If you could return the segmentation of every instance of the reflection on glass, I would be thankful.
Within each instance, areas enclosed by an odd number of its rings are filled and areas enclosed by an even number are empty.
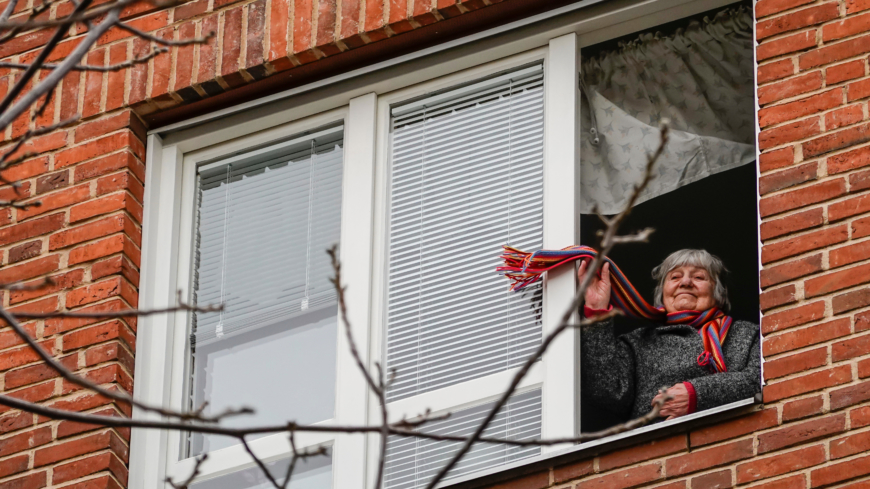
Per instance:
[[[336,340],[337,327],[335,306],[329,306],[304,315],[281,321],[268,327],[237,335],[197,347],[193,398],[196,406],[208,399],[210,413],[220,412],[227,408],[247,406],[255,408],[256,414],[228,418],[222,422],[222,426],[233,427],[286,423],[289,419],[302,423],[311,423],[331,418],[334,412],[335,392]],[[192,437],[191,456],[237,444],[234,438],[196,433]]]
[[[293,489],[332,489],[332,462],[330,454],[297,460],[289,486]],[[191,489],[266,489],[274,487],[258,466],[190,485]],[[266,464],[271,474],[279,483],[283,483],[291,459],[287,458]]]

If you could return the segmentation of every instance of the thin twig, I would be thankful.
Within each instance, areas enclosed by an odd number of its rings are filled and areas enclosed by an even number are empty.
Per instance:
[[[120,63],[105,66],[89,65],[76,65],[72,67],[70,71],[114,72],[129,68],[139,64],[147,63],[151,59],[161,54],[168,52],[168,48],[161,47],[156,48],[145,56],[139,57]],[[32,64],[22,63],[0,62],[0,68],[25,69],[29,68]],[[59,64],[45,63],[39,69],[52,70],[58,68]]]
[[[164,481],[175,489],[187,489],[194,481],[199,475],[201,470],[201,466],[205,461],[208,457],[208,454],[203,454],[195,459],[195,464],[191,474],[186,480],[180,483],[175,483],[169,476]]]

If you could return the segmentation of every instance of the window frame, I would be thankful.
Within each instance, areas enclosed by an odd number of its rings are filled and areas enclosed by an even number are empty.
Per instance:
[[[178,282],[190,269],[190,249],[180,245],[191,240],[193,209],[191,172],[197,162],[337,122],[344,123],[345,158],[342,181],[341,243],[354,242],[354,246],[341,246],[344,280],[349,286],[347,302],[353,334],[364,361],[370,366],[384,358],[387,240],[390,106],[422,94],[458,85],[537,60],[544,60],[545,105],[544,180],[544,246],[551,249],[576,243],[579,238],[579,217],[573,192],[579,183],[579,89],[580,48],[728,4],[734,0],[615,0],[544,21],[545,29],[521,28],[423,57],[324,88],[293,89],[286,99],[178,130],[158,129],[148,132],[140,298],[140,309],[152,309],[174,305],[178,288],[187,296],[187,283]],[[135,397],[143,402],[179,408],[185,374],[177,375],[178,365],[186,351],[186,312],[140,317],[137,340]],[[518,393],[542,387],[542,437],[571,437],[579,428],[579,334],[571,328],[558,340],[520,386]],[[168,488],[166,476],[188,476],[194,461],[170,462],[180,449],[179,434],[134,428],[131,443],[130,489]],[[377,435],[346,436],[298,434],[298,445],[330,444],[332,451],[333,487],[354,488],[371,485],[376,474]],[[379,410],[349,354],[343,328],[339,322],[335,418],[322,422],[355,425],[378,422]],[[441,400],[428,393],[390,403],[393,419],[420,414],[422,408],[457,410],[491,401],[500,390],[487,387],[506,384],[514,369],[433,392],[457,391]],[[544,283],[543,335],[552,330],[576,290],[573,269],[550,273]],[[202,467],[201,481],[254,465],[238,446],[212,452]],[[267,462],[289,455],[289,443],[274,435],[250,443]],[[544,458],[572,449],[563,445],[542,448]],[[152,415],[134,409],[134,419],[157,419]],[[163,362],[160,356],[173,345],[172,362]],[[481,385],[492,391],[482,395]]]

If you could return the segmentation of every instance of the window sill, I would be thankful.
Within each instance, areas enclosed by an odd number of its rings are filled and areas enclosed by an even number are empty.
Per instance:
[[[711,425],[729,418],[760,410],[762,406],[761,395],[757,396],[660,423],[646,426],[608,437],[580,444],[530,458],[525,459],[458,477],[439,484],[437,488],[464,489],[471,489],[509,480],[550,468],[582,460],[620,448],[636,445],[651,440],[689,431],[700,426]]]

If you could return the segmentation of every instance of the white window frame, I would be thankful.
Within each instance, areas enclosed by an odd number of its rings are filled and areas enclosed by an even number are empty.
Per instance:
[[[147,147],[140,306],[144,310],[174,305],[177,289],[188,297],[189,287],[195,163],[335,123],[344,123],[344,157],[341,228],[341,257],[345,282],[349,287],[347,303],[357,347],[370,367],[383,359],[385,328],[388,198],[389,106],[419,95],[444,89],[539,60],[544,63],[544,247],[559,248],[576,243],[579,238],[579,215],[574,189],[579,187],[579,48],[728,4],[734,0],[618,0],[579,11],[550,30],[518,30],[492,42],[485,40],[403,66],[385,68],[377,75],[323,90],[304,91],[253,110],[237,111],[232,115],[173,132],[157,129],[149,134]],[[187,313],[140,317],[137,340],[135,397],[142,402],[181,409],[187,350]],[[573,437],[579,428],[579,334],[570,328],[554,344],[521,384],[518,393],[541,387],[543,400],[542,437]],[[165,477],[187,478],[193,466],[192,458],[177,462],[181,434],[134,428],[131,443],[130,489],[168,488]],[[362,489],[374,482],[378,436],[299,433],[296,442],[301,446],[327,445],[332,448],[333,488]],[[510,370],[390,403],[392,419],[420,414],[428,408],[435,412],[454,411],[494,400],[517,369]],[[350,356],[342,329],[338,330],[335,417],[322,424],[359,425],[378,422],[379,409]],[[543,335],[553,330],[576,289],[571,267],[549,273],[544,283]],[[239,446],[213,451],[201,468],[201,481],[253,466],[253,460]],[[291,451],[285,435],[278,434],[251,441],[254,452],[268,462],[288,456]],[[157,419],[153,416],[134,408],[134,419]],[[566,447],[543,447],[543,455]]]

